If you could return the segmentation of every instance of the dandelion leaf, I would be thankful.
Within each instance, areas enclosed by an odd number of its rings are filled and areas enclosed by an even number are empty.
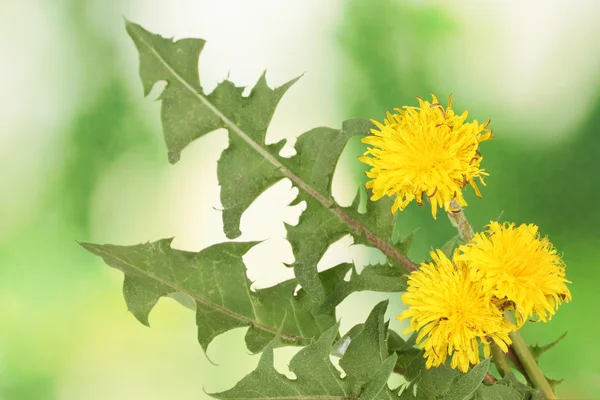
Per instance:
[[[458,375],[451,384],[448,390],[443,394],[442,398],[445,400],[463,400],[471,397],[482,384],[483,380],[489,369],[490,361],[489,357],[473,367],[471,369],[468,373]]]
[[[361,388],[370,381],[384,360],[389,357],[386,340],[387,334],[387,327],[384,321],[384,315],[389,302],[385,301],[376,305],[366,320],[362,329],[351,341],[344,355],[340,360],[340,365],[348,375],[348,379],[351,385]],[[396,360],[394,354],[394,365]]]
[[[556,346],[559,343],[565,338],[568,332],[565,332],[552,342],[542,346],[537,345],[531,345],[530,344],[529,349],[532,355],[536,362],[539,362],[539,360],[544,353],[549,350]]]
[[[273,365],[273,350],[269,345],[262,354],[257,368],[235,385],[232,389],[218,393],[212,393],[211,396],[220,399],[234,399],[263,400],[274,399],[301,400],[308,399],[321,400],[344,400],[349,399],[364,400],[399,399],[386,385],[395,363],[395,355],[383,358],[380,349],[379,339],[385,327],[382,320],[383,316],[379,317],[382,306],[378,307],[375,318],[370,317],[365,326],[369,326],[369,334],[361,334],[360,347],[370,350],[359,359],[374,367],[366,376],[364,369],[354,365],[358,360],[346,360],[344,371],[347,377],[341,378],[340,373],[330,361],[330,354],[340,326],[335,325],[320,336],[317,340],[300,350],[292,359],[289,365],[290,371],[295,374],[296,379],[290,379],[276,371]],[[361,385],[355,384],[361,381]]]
[[[195,303],[199,342],[205,351],[213,338],[229,330],[240,327],[250,327],[246,336],[247,345],[251,351],[258,352],[275,337],[279,329],[283,345],[305,345],[336,323],[334,314],[314,315],[313,311],[319,305],[303,289],[294,295],[297,282],[293,279],[273,287],[255,291],[250,290],[251,283],[247,278],[242,257],[255,243],[233,242],[217,244],[198,252],[183,251],[172,248],[170,238],[156,242],[130,246],[101,245],[82,243],[83,248],[101,257],[109,266],[121,270],[125,275],[123,291],[128,308],[141,323],[148,325],[148,316],[160,297],[175,293],[183,293],[192,298]],[[338,278],[339,273],[336,268],[321,273],[325,282]]]
[[[361,119],[345,121],[340,129],[316,128],[301,135],[296,144],[296,155],[290,158],[279,157],[283,142],[270,145],[265,142],[266,131],[278,103],[295,79],[274,90],[268,86],[264,74],[247,97],[243,95],[244,88],[238,87],[228,80],[223,81],[208,95],[200,85],[198,66],[199,57],[205,42],[199,39],[184,39],[175,41],[150,33],[138,25],[128,22],[127,29],[140,54],[140,74],[146,95],[158,81],[166,81],[166,86],[161,95],[162,105],[161,114],[169,161],[177,163],[184,148],[193,141],[216,129],[225,128],[229,136],[229,146],[221,155],[217,171],[221,192],[224,231],[229,239],[240,236],[240,219],[243,213],[258,196],[279,180],[287,177],[299,190],[298,202],[306,201],[307,207],[297,226],[287,226],[288,237],[295,254],[294,267],[296,278],[302,287],[318,301],[324,301],[327,294],[317,272],[317,264],[329,245],[346,234],[352,234],[357,242],[376,247],[388,256],[389,266],[399,272],[412,265],[401,250],[407,250],[392,240],[394,224],[389,199],[367,204],[367,214],[359,214],[356,201],[351,207],[344,208],[337,205],[331,196],[331,183],[336,164],[348,140],[355,135],[363,136],[369,132],[371,122]]]
[[[490,386],[482,385],[478,388],[474,397],[475,400],[525,400],[530,397],[524,395],[516,389],[510,386],[501,384],[495,384]]]

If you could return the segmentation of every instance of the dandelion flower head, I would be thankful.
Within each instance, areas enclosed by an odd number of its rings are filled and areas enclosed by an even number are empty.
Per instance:
[[[405,106],[401,109],[396,109],[394,114],[388,112],[383,123],[372,120],[378,129],[371,129],[372,136],[363,137],[362,142],[370,146],[364,155],[358,159],[372,167],[366,174],[370,179],[365,186],[372,190],[372,200],[377,200],[385,196],[395,197],[391,213],[404,209],[413,199],[422,206],[424,195],[428,197],[431,204],[433,217],[436,217],[438,207],[444,207],[446,211],[451,211],[450,202],[454,197],[461,206],[467,205],[462,194],[462,188],[468,184],[473,187],[477,196],[482,197],[474,178],[478,178],[485,185],[482,177],[489,174],[479,167],[483,157],[478,149],[479,143],[492,138],[492,131],[486,129],[489,123],[467,122],[468,111],[458,116],[452,109],[452,95],[446,107],[440,105],[437,98],[432,94],[432,103],[419,98],[419,107]]]
[[[476,234],[470,243],[459,247],[460,254],[454,258],[467,262],[482,275],[482,283],[498,298],[504,298],[512,303],[520,326],[527,318],[535,318],[545,322],[549,320],[563,301],[570,301],[572,295],[565,284],[570,283],[565,277],[565,265],[551,242],[545,237],[540,237],[537,226],[533,224],[523,224],[517,227],[514,223],[502,224],[494,221],[489,224],[486,232]]]
[[[409,278],[407,292],[402,296],[402,300],[408,307],[397,319],[410,319],[410,325],[403,333],[419,331],[417,338],[418,346],[425,350],[426,368],[438,366],[446,362],[447,357],[451,357],[451,367],[466,373],[470,364],[474,365],[480,363],[480,341],[483,346],[484,357],[489,358],[491,339],[506,352],[511,341],[508,335],[516,326],[505,320],[502,313],[494,302],[494,298],[480,283],[477,276],[466,263],[452,263],[441,250],[431,253],[433,263],[423,263],[420,269],[412,273]]]

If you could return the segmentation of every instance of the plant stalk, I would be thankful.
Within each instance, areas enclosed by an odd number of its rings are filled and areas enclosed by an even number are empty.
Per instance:
[[[507,375],[514,375],[507,361],[506,357],[504,353],[496,343],[492,343],[491,347],[492,359],[497,369],[501,376],[501,377],[505,377]]]
[[[512,341],[512,348],[520,361],[526,373],[526,378],[533,383],[534,387],[540,390],[547,400],[556,398],[550,385],[546,378],[531,354],[519,331],[515,331],[508,334]],[[453,210],[448,213],[452,225],[456,227],[464,241],[469,242],[474,236],[473,230],[469,222],[460,205],[455,199],[452,199],[450,204]],[[493,352],[494,363],[502,363]],[[508,368],[508,365],[502,353],[502,359]]]
[[[556,399],[554,394],[552,388],[530,352],[528,347],[518,331],[515,331],[508,334],[512,341],[512,347],[517,355],[529,379],[533,382],[534,386],[542,392],[546,399]]]
[[[450,205],[453,211],[448,212],[448,216],[453,226],[456,227],[461,237],[465,242],[469,242],[474,236],[474,232],[469,222],[460,205],[455,199],[451,199]]]

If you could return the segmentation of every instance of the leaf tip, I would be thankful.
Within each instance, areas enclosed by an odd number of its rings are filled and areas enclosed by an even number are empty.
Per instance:
[[[169,151],[168,154],[168,159],[169,163],[173,165],[177,163],[180,159],[181,157],[181,153],[178,151]]]
[[[76,241],[76,243],[80,245],[82,248],[91,253],[97,255],[97,249],[99,245],[91,243],[85,242]]]
[[[148,315],[141,315],[131,310],[129,310],[140,323],[145,326],[149,328],[150,328],[150,325]]]
[[[139,25],[131,21],[124,16],[123,16],[125,27],[129,35],[133,37],[134,34],[139,33],[139,31],[144,31],[144,29]]]

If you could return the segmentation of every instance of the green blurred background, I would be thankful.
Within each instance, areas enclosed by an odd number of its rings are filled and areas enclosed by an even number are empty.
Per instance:
[[[599,327],[595,284],[600,280],[598,247],[600,219],[597,156],[600,146],[600,26],[596,22],[600,3],[592,1],[553,2],[430,2],[390,0],[303,1],[97,0],[64,0],[53,3],[31,0],[5,3],[0,18],[3,87],[0,100],[0,400],[20,400],[209,398],[203,392],[227,389],[255,366],[258,358],[246,354],[242,329],[218,337],[209,349],[210,363],[196,343],[194,315],[171,300],[161,300],[151,317],[152,329],[145,328],[127,313],[120,291],[122,276],[79,248],[75,240],[128,244],[175,236],[175,246],[195,251],[225,239],[220,229],[216,160],[228,141],[220,131],[190,146],[177,166],[168,165],[161,138],[158,101],[144,100],[137,75],[137,56],[122,27],[122,15],[165,36],[197,36],[209,40],[200,65],[203,86],[209,89],[228,75],[238,84],[252,85],[265,67],[270,82],[277,85],[300,73],[307,72],[282,102],[269,131],[269,139],[291,138],[317,125],[338,126],[343,119],[354,117],[382,118],[385,110],[407,104],[434,91],[442,99],[454,92],[454,108],[482,121],[491,118],[496,139],[483,145],[484,167],[491,173],[481,201],[469,189],[467,213],[476,229],[499,216],[513,222],[535,222],[564,255],[574,298],[547,324],[527,324],[522,331],[528,343],[546,343],[568,330],[568,337],[541,360],[543,369],[549,377],[565,379],[557,391],[564,397],[600,400],[600,348],[595,342]],[[243,238],[269,239],[262,248],[273,256],[249,255],[249,275],[258,288],[292,275],[282,264],[292,258],[281,221],[297,218],[298,212],[286,206],[294,196],[283,182],[254,204],[242,221]],[[418,260],[456,234],[443,216],[434,222],[427,209],[411,206],[399,216],[400,229],[406,234],[420,226],[410,257]],[[390,318],[402,311],[398,295],[363,293],[352,295],[339,309],[343,330],[364,319],[371,306],[383,298],[391,298]],[[355,157],[361,147],[354,142],[344,155],[344,167],[336,172],[333,192],[341,204],[349,204],[363,176]],[[350,259],[361,263],[374,255],[345,239],[336,244],[319,267]],[[293,349],[281,349],[277,367],[283,372]]]

